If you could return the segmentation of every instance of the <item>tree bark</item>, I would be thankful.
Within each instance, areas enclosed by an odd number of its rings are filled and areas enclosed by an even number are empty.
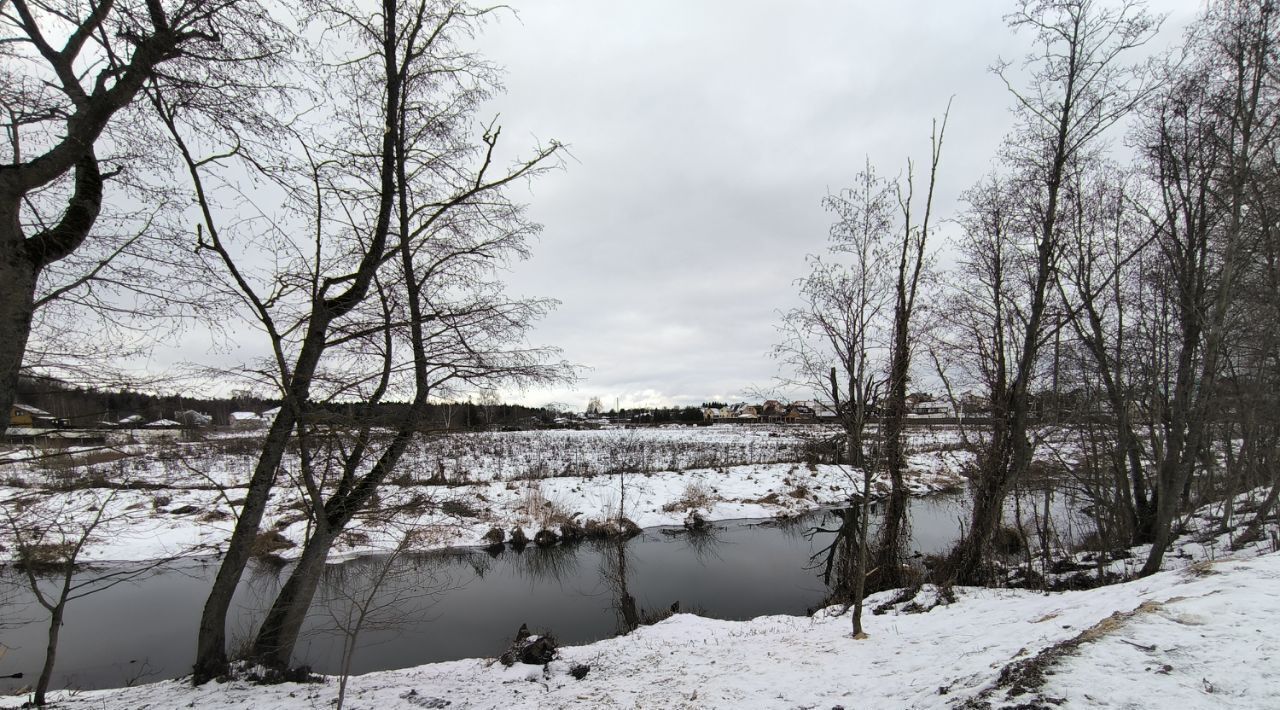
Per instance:
[[[300,558],[275,600],[261,626],[254,645],[254,656],[259,662],[279,668],[288,668],[297,639],[318,585],[328,554],[337,538],[399,462],[421,419],[427,400],[425,390],[415,401],[395,437],[369,472],[351,487],[342,487],[324,504],[323,515],[311,537],[307,540]]]
[[[291,378],[289,392],[266,437],[262,451],[250,480],[241,510],[224,556],[204,607],[198,631],[196,660],[193,670],[193,683],[199,685],[226,673],[228,664],[226,652],[226,619],[232,599],[251,554],[277,472],[303,405],[308,399],[311,384],[324,344],[326,325],[321,325],[313,313],[313,323],[298,359],[298,367]]]
[[[6,423],[14,401],[32,320],[37,273],[27,256],[18,222],[18,204],[14,201],[10,204],[0,203],[0,404]]]
[[[302,554],[276,598],[259,631],[254,648],[254,659],[271,667],[288,668],[301,627],[323,574],[329,550],[336,538],[336,533],[328,529],[317,529],[307,541]]]
[[[47,648],[44,664],[36,686],[33,701],[36,706],[41,707],[46,706],[46,695],[51,682],[53,671],[55,666],[58,641],[65,610],[65,590],[62,599],[51,611],[50,622],[47,638]]]
[[[906,380],[909,358],[906,335],[906,320],[909,314],[899,314],[897,319],[886,410],[881,422],[883,428],[887,468],[890,478],[890,491],[876,556],[877,571],[872,589],[888,589],[903,586],[902,569],[903,531],[906,523],[907,497],[904,480],[905,456],[903,441],[906,412]]]

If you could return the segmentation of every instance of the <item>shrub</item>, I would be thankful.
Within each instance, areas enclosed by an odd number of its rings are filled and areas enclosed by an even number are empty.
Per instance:
[[[251,556],[257,558],[265,558],[274,555],[277,551],[294,547],[294,543],[277,531],[271,530],[265,532],[261,532],[256,536],[250,551]]]
[[[443,502],[440,506],[441,512],[452,517],[463,518],[476,518],[480,516],[481,512],[469,501],[458,499],[451,499]]]
[[[526,488],[524,492],[522,507],[525,514],[542,528],[552,528],[572,518],[564,506],[547,498],[542,490],[541,485],[535,484]]]
[[[714,503],[715,499],[713,492],[705,484],[699,483],[688,483],[680,497],[673,501],[663,505],[663,512],[674,512],[685,510],[707,509]]]

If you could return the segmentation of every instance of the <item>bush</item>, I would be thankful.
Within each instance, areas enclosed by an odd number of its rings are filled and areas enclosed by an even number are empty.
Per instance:
[[[708,509],[715,501],[714,493],[704,484],[700,483],[688,483],[680,497],[662,506],[664,512],[672,512],[702,509]]]
[[[468,501],[459,499],[451,499],[443,502],[440,506],[441,512],[452,517],[463,518],[476,518],[480,516],[481,511]]]
[[[273,555],[280,550],[295,547],[294,543],[277,531],[272,530],[264,532],[260,532],[255,538],[250,551],[251,556],[257,558],[266,558]]]
[[[53,544],[37,544],[19,545],[15,562],[17,567],[33,571],[37,573],[60,570],[69,558],[75,545],[70,541]]]
[[[540,484],[534,484],[525,489],[522,507],[525,514],[541,528],[551,528],[571,519],[569,511],[562,505],[547,498],[543,492]]]

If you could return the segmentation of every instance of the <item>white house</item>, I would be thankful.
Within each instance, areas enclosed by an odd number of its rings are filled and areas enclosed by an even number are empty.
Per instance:
[[[916,403],[910,412],[908,416],[926,418],[947,418],[955,416],[955,412],[950,402],[946,401],[924,401]]]
[[[241,411],[239,412],[232,412],[229,416],[229,420],[232,427],[239,429],[247,429],[258,428],[263,425],[263,420],[254,412]]]

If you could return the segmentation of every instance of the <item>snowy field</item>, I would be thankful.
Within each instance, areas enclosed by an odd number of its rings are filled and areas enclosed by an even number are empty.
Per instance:
[[[843,503],[861,487],[861,474],[842,466],[800,464],[810,443],[831,436],[831,430],[806,427],[758,426],[718,426],[461,434],[419,444],[382,489],[376,502],[341,539],[333,554],[345,556],[391,549],[411,530],[414,550],[481,544],[489,530],[521,528],[530,538],[541,529],[556,531],[566,521],[606,520],[621,513],[642,527],[682,524],[693,512],[707,520],[786,516]],[[82,556],[85,561],[142,560],[217,552],[228,538],[255,459],[256,438],[223,438],[205,442],[140,444],[7,465],[0,480],[0,501],[31,506],[33,515],[84,520],[103,510],[103,525]],[[947,432],[913,431],[909,486],[915,495],[957,487],[970,454],[952,450],[956,438]],[[307,535],[307,519],[298,506],[298,484],[289,476],[297,462],[287,457],[261,530],[272,534],[276,554],[288,558]],[[885,481],[874,481],[877,490],[885,490]],[[23,458],[21,452],[10,452],[10,460]]]
[[[851,640],[848,617],[824,611],[814,618],[770,616],[743,622],[720,621],[682,614],[624,637],[561,650],[558,658],[544,667],[521,665],[506,668],[491,659],[473,659],[352,677],[345,707],[372,710],[436,708],[986,708],[1275,708],[1280,688],[1280,642],[1273,623],[1280,615],[1280,553],[1249,558],[1206,562],[1132,582],[1087,591],[1053,594],[969,588],[957,589],[955,602],[938,604],[937,590],[927,587],[912,600],[889,604],[892,592],[870,598],[868,608],[888,607],[865,618],[870,639]],[[58,707],[91,709],[228,708],[256,707],[296,710],[332,707],[337,690],[334,678],[319,683],[254,686],[239,682],[211,683],[195,690],[180,680],[124,689],[54,694]],[[578,663],[590,669],[580,681],[568,673]],[[18,707],[23,698],[6,698],[0,707]]]

